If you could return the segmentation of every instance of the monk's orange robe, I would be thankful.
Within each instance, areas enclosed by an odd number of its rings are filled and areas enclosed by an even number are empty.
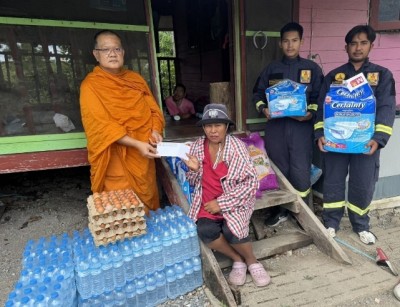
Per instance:
[[[117,144],[116,141],[126,135],[141,141],[148,142],[153,129],[161,134],[165,125],[164,117],[145,80],[138,74],[129,70],[125,70],[118,74],[111,74],[96,66],[82,82],[80,90],[80,102],[82,121],[87,139],[88,159],[91,166],[91,186],[92,192],[97,192],[131,188],[148,208],[152,210],[159,208],[159,200],[155,169],[155,161],[142,156],[137,149]]]

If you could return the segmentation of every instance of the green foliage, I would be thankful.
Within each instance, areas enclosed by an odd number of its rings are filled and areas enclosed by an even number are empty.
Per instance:
[[[170,31],[159,31],[159,41],[160,51],[158,54],[158,58],[160,78],[160,82],[162,97],[164,99],[172,94],[173,87],[175,86],[176,80],[175,57],[174,32]]]
[[[165,57],[175,57],[174,35],[173,31],[160,31],[159,34],[159,41],[160,51],[158,55],[158,56]]]

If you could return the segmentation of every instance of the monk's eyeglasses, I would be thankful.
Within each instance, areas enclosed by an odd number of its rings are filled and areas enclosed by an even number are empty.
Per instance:
[[[123,50],[123,48],[118,47],[116,48],[103,48],[105,49],[95,48],[94,50],[98,51],[104,55],[108,56],[113,52],[118,55],[122,54]]]

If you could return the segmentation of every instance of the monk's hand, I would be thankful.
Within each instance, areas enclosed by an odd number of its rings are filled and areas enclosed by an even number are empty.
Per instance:
[[[324,136],[323,136],[319,138],[318,141],[318,146],[321,152],[327,152],[327,150],[325,150],[323,146],[326,144],[326,140]]]
[[[162,142],[163,138],[161,134],[158,131],[152,130],[151,137],[149,139],[149,143],[154,146],[155,146],[160,142]]]
[[[143,156],[149,158],[158,158],[161,156],[157,155],[157,149],[153,145],[143,142],[138,142],[137,146],[136,147],[142,155]]]
[[[378,143],[374,140],[371,139],[367,144],[366,147],[371,149],[369,150],[370,151],[364,154],[368,155],[371,155],[375,153],[378,148]]]
[[[204,207],[206,211],[212,214],[217,214],[221,212],[221,208],[220,208],[216,199],[210,201],[206,203],[205,203]]]
[[[197,158],[195,156],[188,154],[185,155],[189,158],[187,160],[183,159],[183,161],[188,167],[191,171],[196,172],[199,170],[200,166],[200,164]]]

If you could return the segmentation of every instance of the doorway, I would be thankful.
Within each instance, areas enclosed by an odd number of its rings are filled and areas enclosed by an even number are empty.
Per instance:
[[[189,138],[203,134],[202,129],[195,125],[203,111],[205,105],[210,102],[210,83],[221,82],[231,82],[231,91],[234,91],[233,84],[233,67],[232,20],[232,0],[151,0],[157,58],[160,80],[159,79],[163,109],[166,121],[165,138],[169,140]],[[165,99],[173,94],[174,86],[180,83],[186,87],[186,98],[193,103],[196,114],[187,119],[175,120],[169,114],[165,104]]]

